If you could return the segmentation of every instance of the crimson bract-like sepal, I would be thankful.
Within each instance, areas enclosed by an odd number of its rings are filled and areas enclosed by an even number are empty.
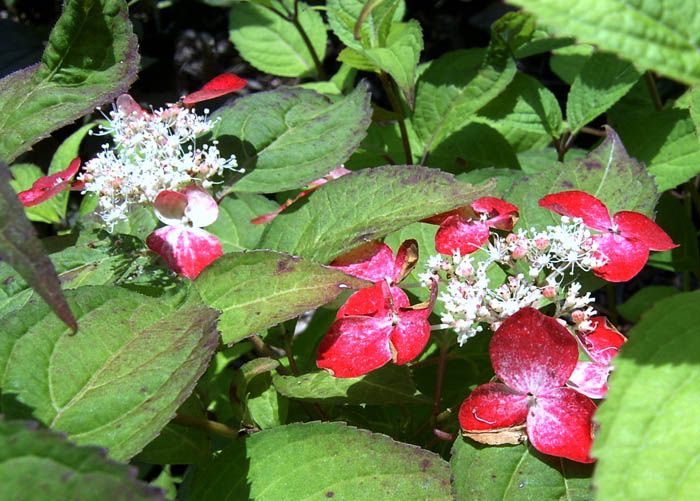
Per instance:
[[[591,419],[596,407],[590,399],[572,389],[563,387],[575,369],[578,358],[577,343],[569,331],[555,320],[532,308],[523,308],[507,319],[495,332],[491,342],[489,352],[495,372],[504,383],[490,383],[477,387],[461,406],[459,416],[461,427],[467,432],[511,427],[526,422],[527,434],[534,447],[543,453],[563,457],[582,462],[592,462],[589,453],[592,442],[592,424]]]
[[[435,237],[436,250],[441,254],[450,255],[457,249],[461,255],[473,253],[486,243],[489,237],[490,228],[500,229],[510,231],[517,221],[519,208],[511,204],[495,197],[482,197],[471,203],[468,207],[464,207],[429,218],[423,221],[441,225]]]
[[[418,258],[418,245],[415,240],[410,239],[403,242],[395,256],[391,248],[384,243],[374,241],[360,246],[333,260],[329,266],[350,275],[377,283],[388,278],[392,285],[401,281],[414,268]]]
[[[80,167],[81,163],[80,158],[76,158],[72,160],[67,169],[51,175],[41,177],[35,181],[30,189],[18,193],[18,196],[23,206],[30,207],[37,205],[53,197],[64,190],[70,187],[72,178],[75,176]]]
[[[573,190],[547,195],[538,202],[540,206],[565,216],[582,219],[586,226],[601,233],[592,237],[597,243],[597,252],[608,260],[604,265],[593,269],[595,274],[611,282],[622,282],[633,278],[646,264],[650,250],[661,251],[677,247],[666,233],[652,220],[640,213],[627,211],[618,212],[611,219],[607,207],[597,198],[584,192]]]
[[[192,185],[177,191],[165,190],[159,193],[154,202],[154,210],[159,220],[169,225],[156,230],[147,237],[146,242],[149,248],[163,257],[172,270],[191,279],[196,278],[203,269],[223,254],[222,246],[217,237],[200,228],[214,223],[218,216],[218,206],[213,198],[202,188]]]
[[[191,105],[200,102],[216,98],[243,88],[247,84],[246,80],[232,74],[223,74],[216,77],[207,83],[199,90],[189,94],[182,98],[182,102],[187,105]]]
[[[352,295],[346,304],[339,310],[337,318],[321,342],[317,356],[317,367],[330,371],[334,376],[344,378],[361,376],[384,365],[390,361],[397,364],[405,364],[418,356],[427,343],[430,335],[430,326],[427,320],[434,304],[437,288],[433,287],[429,303],[418,308],[411,308],[406,294],[397,287],[390,287],[386,281],[381,281],[371,288],[363,289]]]

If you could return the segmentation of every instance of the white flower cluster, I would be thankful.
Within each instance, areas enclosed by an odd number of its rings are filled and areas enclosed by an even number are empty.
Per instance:
[[[221,175],[225,169],[236,170],[236,157],[222,158],[215,142],[197,147],[196,137],[212,129],[214,123],[205,116],[199,116],[192,110],[175,105],[149,113],[141,110],[126,110],[116,106],[109,115],[107,127],[100,126],[100,134],[113,136],[114,147],[104,143],[102,152],[84,165],[84,172],[77,178],[85,182],[84,192],[94,192],[99,198],[98,214],[111,228],[117,221],[126,219],[130,205],[151,203],[161,190],[175,190],[194,183],[207,188],[212,184],[210,177]]]
[[[562,283],[566,275],[578,268],[585,271],[604,265],[606,260],[596,253],[597,247],[595,240],[580,220],[563,217],[559,226],[550,226],[543,232],[520,230],[503,238],[493,231],[490,241],[477,252],[466,256],[461,256],[458,252],[450,256],[431,256],[426,267],[427,271],[419,276],[426,287],[433,279],[446,284],[446,290],[439,295],[438,300],[444,303],[445,311],[441,317],[442,323],[452,328],[457,332],[460,345],[483,330],[482,323],[488,324],[492,330],[497,329],[500,323],[523,307],[536,307],[546,300],[556,301],[565,291],[564,301],[558,302],[555,317],[570,315],[579,330],[590,329],[590,318],[597,313],[589,305],[593,300],[588,293],[580,297],[581,284],[572,281],[563,291]],[[498,265],[508,269],[511,273],[502,284],[492,288],[487,272]]]

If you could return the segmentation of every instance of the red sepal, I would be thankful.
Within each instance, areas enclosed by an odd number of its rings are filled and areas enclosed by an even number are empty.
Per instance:
[[[79,157],[72,160],[67,169],[51,175],[41,177],[35,181],[30,189],[17,194],[23,206],[30,207],[37,205],[51,198],[69,187],[71,180],[76,174],[80,167],[81,162]]]
[[[465,221],[461,215],[452,215],[443,221],[440,225],[435,237],[435,248],[440,254],[447,255],[451,255],[454,250],[459,250],[460,254],[464,255],[472,253],[479,249],[488,240],[489,234],[489,227],[485,223],[478,220]]]
[[[600,364],[595,362],[579,361],[576,366],[569,380],[569,386],[571,386],[577,391],[591,398],[598,399],[604,398],[608,390],[607,381],[612,368],[611,366]]]
[[[594,330],[589,333],[577,332],[578,338],[582,346],[591,359],[600,364],[608,365],[614,356],[618,353],[619,349],[628,339],[611,325],[605,317],[599,316],[591,318],[591,321],[594,326]]]
[[[515,426],[526,422],[528,410],[528,396],[518,392],[501,383],[489,383],[478,386],[462,404],[459,411],[459,421],[462,429],[468,431],[489,430]]]
[[[181,99],[184,104],[189,105],[219,97],[238,90],[242,88],[247,84],[246,80],[232,74],[223,74],[216,77],[204,85],[201,89],[190,94]]]
[[[544,208],[551,210],[561,215],[576,218],[581,218],[586,226],[599,231],[607,231],[611,228],[612,222],[607,207],[597,198],[585,192],[573,190],[548,195],[539,200],[539,205]]]
[[[608,260],[603,266],[592,269],[594,274],[610,282],[621,282],[628,281],[639,273],[645,265],[648,259],[649,253],[649,247],[644,243],[638,240],[626,238],[625,236],[613,233],[606,233],[599,235],[594,235],[593,238],[597,240],[598,246],[597,253],[606,257]]]
[[[203,269],[223,254],[222,246],[217,237],[199,228],[190,228],[180,225],[176,226],[168,226],[157,229],[147,237],[146,242],[148,247],[165,259],[170,269],[191,279],[196,278]]]
[[[650,250],[661,251],[669,250],[678,247],[665,232],[662,228],[657,225],[654,221],[640,213],[626,211],[622,211],[615,214],[613,221],[620,234],[628,238],[637,240],[643,242]]]
[[[355,248],[333,260],[329,266],[345,273],[356,277],[374,282],[382,281],[386,277],[393,279],[395,262],[396,260],[393,252],[388,245],[376,241],[372,241]]]

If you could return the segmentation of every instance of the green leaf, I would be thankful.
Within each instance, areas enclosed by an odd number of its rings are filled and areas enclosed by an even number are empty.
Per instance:
[[[260,71],[271,74],[290,77],[317,76],[314,60],[299,30],[294,25],[263,6],[252,3],[239,3],[230,10],[229,36],[243,58]],[[303,2],[298,2],[298,21],[308,37],[315,53],[321,62],[324,58],[327,38],[326,29],[320,14]],[[289,9],[293,9],[291,1],[285,0],[285,4]],[[286,12],[278,5],[274,5],[277,11]]]
[[[30,221],[34,221],[46,223],[59,223],[61,220],[61,205],[57,195],[35,206],[24,208],[25,214]],[[10,183],[16,193],[30,189],[35,181],[46,174],[40,168],[33,164],[16,164],[10,167],[13,179]]]
[[[65,293],[80,323],[80,331],[73,336],[41,302],[31,302],[17,315],[10,314],[3,319],[4,334],[0,341],[0,367],[2,394],[2,412],[9,416],[32,417],[57,430],[67,432],[70,438],[80,444],[94,444],[109,448],[110,458],[125,460],[135,455],[163,429],[204,371],[217,345],[216,311],[205,307],[194,297],[176,310],[169,303],[120,288],[89,286]]]
[[[677,272],[700,272],[700,250],[695,226],[692,215],[692,208],[683,200],[668,192],[662,195],[656,209],[657,213],[656,221],[679,247],[661,252],[653,252],[650,256],[648,264],[661,269]]]
[[[366,84],[362,83],[348,96],[333,102],[311,90],[295,88],[285,88],[255,94],[236,100],[232,106],[219,109],[211,119],[219,120],[213,131],[213,137],[224,144],[233,143],[239,166],[246,169],[246,174],[233,186],[236,192],[272,193],[297,188],[305,185],[323,176],[345,161],[361,142],[364,137],[371,118],[370,98]]]
[[[574,3],[557,0],[509,0],[513,4],[518,5],[535,14],[539,22],[556,29],[559,35],[576,37],[579,41],[596,45],[600,50],[615,52],[632,61],[641,69],[650,69],[689,84],[700,82],[700,13],[695,2],[679,2],[675,0],[646,0],[635,2],[619,0],[580,0]]]
[[[222,311],[218,326],[224,343],[236,342],[254,333],[295,317],[332,300],[345,290],[366,287],[367,282],[303,259],[271,251],[231,252],[216,260],[197,277],[195,284],[206,304]]]
[[[628,322],[633,323],[639,322],[643,314],[651,309],[660,300],[679,293],[677,288],[670,286],[657,286],[651,285],[643,288],[638,291],[622,304],[618,306],[618,311]]]
[[[472,49],[449,52],[432,62],[419,78],[416,89],[416,104],[412,122],[418,136],[423,144],[421,156],[425,158],[437,145],[469,122],[477,111],[504,90],[516,74],[515,61],[502,51],[491,49]],[[455,73],[455,68],[460,68],[459,72]]]
[[[413,20],[407,23],[393,23],[386,41],[386,47],[366,48],[362,53],[379,68],[391,76],[401,90],[409,106],[413,109],[415,88],[416,70],[420,54],[423,49],[423,41],[421,28],[417,21]]]
[[[661,111],[654,111],[634,119],[621,122],[618,128],[620,135],[628,149],[629,153],[647,164],[649,173],[654,176],[654,180],[660,192],[673,188],[700,173],[700,140],[696,131],[688,110],[670,109]]]
[[[51,307],[56,314],[73,330],[77,330],[77,325],[74,317],[61,291],[60,285],[53,266],[36,235],[33,227],[24,214],[24,209],[15,192],[10,185],[10,174],[6,164],[0,160],[0,258],[14,268]]]
[[[695,499],[700,497],[700,472],[696,460],[700,452],[700,409],[697,404],[700,400],[700,326],[697,320],[697,306],[700,302],[700,291],[673,296],[658,302],[629,333],[629,339],[615,359],[616,368],[609,381],[610,390],[594,418],[601,426],[591,454],[598,459],[594,480],[600,499]]]
[[[644,166],[629,156],[616,132],[608,127],[606,139],[585,157],[569,160],[563,163],[558,162],[543,169],[536,175],[526,177],[514,184],[505,199],[514,204],[520,208],[520,217],[517,227],[526,228],[534,227],[538,228],[559,223],[561,217],[553,212],[539,207],[538,201],[547,194],[571,190],[579,190],[584,191],[600,199],[607,207],[611,216],[620,211],[636,211],[651,217],[658,198],[657,191],[652,179],[646,172]]]
[[[449,465],[436,454],[414,446],[397,442],[386,436],[350,427],[340,423],[308,423],[283,426],[253,434],[244,440],[239,440],[226,449],[211,464],[195,473],[189,498],[205,501],[226,497],[230,500],[266,500],[323,498],[350,499],[414,500],[451,499]]]
[[[63,13],[51,33],[41,63],[11,74],[0,80],[0,158],[10,162],[38,141],[48,136],[51,132],[89,112],[96,106],[112,99],[124,92],[135,79],[139,63],[136,38],[133,34],[126,4],[123,0],[68,0],[65,4]]]
[[[453,485],[457,499],[484,499],[558,501],[563,499],[580,501],[593,499],[590,477],[593,465],[577,463],[569,460],[544,455],[524,444],[513,446],[485,446],[460,437],[455,441],[450,462],[452,474],[454,478]]]
[[[380,238],[418,220],[465,205],[478,198],[491,192],[491,183],[476,187],[457,181],[452,175],[420,166],[384,166],[351,173],[324,185],[310,195],[307,203],[292,213],[283,213],[270,223],[260,245],[264,247],[294,254],[321,262],[329,262],[333,258],[363,243]]]
[[[597,52],[588,59],[580,72],[574,79],[567,101],[567,119],[572,133],[576,133],[584,126],[611,107],[635,85],[641,75],[630,62],[620,59],[612,54]]]
[[[162,492],[137,479],[135,468],[108,460],[99,449],[92,447],[78,447],[63,436],[50,430],[38,428],[36,422],[22,421],[6,421],[0,418],[0,482],[5,499],[19,500],[64,499],[144,500],[163,499]]]
[[[549,64],[551,69],[561,80],[570,85],[572,85],[576,77],[581,71],[590,57],[593,53],[595,49],[592,45],[584,44],[577,44],[553,50]]]
[[[289,400],[278,393],[272,383],[272,377],[268,372],[255,378],[247,385],[246,392],[246,406],[251,419],[260,429],[267,429],[282,425],[286,419]]]
[[[393,403],[430,403],[430,400],[418,393],[407,367],[390,364],[359,378],[337,378],[324,371],[316,372],[303,375],[297,377],[274,374],[272,381],[277,391],[290,398],[307,402],[317,402],[327,404],[359,404],[382,405]]]
[[[256,249],[265,228],[265,224],[252,224],[249,220],[278,209],[279,205],[273,201],[260,195],[241,193],[236,193],[225,197],[219,204],[219,216],[215,223],[205,229],[219,238],[225,253],[247,249]]]
[[[480,110],[475,120],[482,121],[499,131],[508,141],[516,151],[522,151],[544,147],[551,142],[553,137],[558,137],[563,127],[561,110],[555,95],[535,79],[518,71],[513,80],[503,92]]]
[[[366,16],[360,28],[360,40],[355,39],[353,31],[366,3],[366,0],[327,0],[327,7],[328,21],[336,36],[348,47],[356,51],[360,51],[364,48],[369,48],[383,46],[390,29],[391,23],[401,21],[405,11],[405,5],[403,0],[391,0],[380,3]]]
[[[196,464],[203,463],[211,458],[211,438],[208,432],[202,430],[171,423],[164,428],[156,438],[152,441],[136,456],[135,461],[140,461],[148,463],[165,465],[170,464]],[[207,418],[205,410],[196,395],[192,394],[180,407],[177,411],[178,414],[205,419]]]

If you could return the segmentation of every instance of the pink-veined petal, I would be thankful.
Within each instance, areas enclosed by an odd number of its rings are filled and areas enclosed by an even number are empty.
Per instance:
[[[477,387],[462,404],[459,411],[459,420],[461,428],[466,431],[490,430],[515,426],[524,423],[527,417],[528,409],[528,396],[521,394],[501,383],[487,383]]]
[[[182,226],[167,226],[156,230],[147,237],[146,242],[149,248],[163,257],[170,269],[191,279],[196,278],[202,270],[223,253],[221,244],[217,237],[199,228],[189,228]]]
[[[618,353],[619,349],[628,339],[611,325],[604,316],[592,317],[591,321],[594,326],[594,330],[589,333],[577,332],[577,335],[584,349],[591,359],[601,364],[605,365],[609,364],[612,358]]]
[[[578,361],[578,347],[574,336],[563,326],[554,319],[541,313],[535,309],[526,307],[507,318],[494,334],[490,343],[489,353],[495,372],[504,383],[522,393],[530,393],[536,396],[561,386],[568,380]]]
[[[382,281],[386,277],[393,278],[395,259],[394,253],[388,245],[376,241],[372,241],[355,248],[332,261],[330,267],[356,277],[374,282]]]
[[[455,249],[459,249],[461,256],[472,253],[479,249],[488,240],[489,234],[489,229],[487,225],[481,221],[475,220],[466,221],[460,215],[453,215],[444,220],[440,225],[435,237],[435,246],[437,251],[444,255],[451,255]]]
[[[232,74],[223,74],[216,77],[207,83],[199,90],[189,94],[182,99],[183,104],[192,104],[216,98],[243,88],[247,84],[246,80]]]
[[[530,441],[537,450],[545,454],[567,458],[575,461],[587,463],[595,461],[589,455],[593,439],[592,417],[596,409],[596,405],[587,397],[570,388],[558,388],[543,396],[538,397],[535,405],[530,408],[527,419],[527,431]]]
[[[128,116],[134,115],[139,116],[143,115],[148,116],[151,114],[146,111],[128,94],[123,94],[118,96],[116,100],[116,106],[118,110]]]
[[[600,200],[593,196],[581,191],[567,191],[548,195],[539,200],[539,205],[544,208],[565,216],[581,218],[586,226],[601,231],[606,231],[610,229],[612,222],[607,208]]]
[[[153,204],[154,212],[159,220],[168,225],[177,225],[182,223],[188,202],[187,196],[183,193],[170,190],[162,190],[156,197]]]
[[[361,376],[384,365],[391,360],[392,354],[389,345],[389,336],[392,329],[390,317],[377,318],[362,316],[348,316],[336,320],[322,340],[318,351],[316,364],[320,368],[328,370],[336,377],[347,378]]]
[[[613,222],[622,236],[640,241],[647,245],[651,250],[662,251],[672,249],[678,246],[671,239],[665,231],[652,220],[644,215],[636,212],[623,211],[613,215]]]
[[[66,169],[57,173],[39,178],[35,181],[30,189],[17,194],[23,206],[30,207],[37,205],[53,197],[62,191],[68,188],[72,179],[80,168],[80,158],[74,158]]]
[[[612,369],[610,366],[588,361],[579,361],[576,366],[569,380],[569,385],[579,392],[591,398],[598,399],[604,398],[608,388],[607,385],[608,376]]]
[[[379,282],[373,287],[361,289],[351,295],[343,306],[338,310],[336,318],[354,315],[366,315],[371,316],[391,309],[392,301],[395,309],[409,306],[409,300],[405,292],[401,289],[397,287],[388,287],[386,282]],[[391,294],[391,302],[388,302],[387,294]]]
[[[393,362],[400,365],[411,361],[417,357],[424,349],[430,337],[430,325],[426,318],[430,313],[426,314],[424,310],[403,310],[398,312],[398,322],[391,334],[390,339],[394,352]]]
[[[649,253],[649,247],[643,242],[612,233],[607,233],[594,236],[598,243],[598,253],[603,255],[609,259],[606,264],[592,270],[596,275],[610,282],[621,282],[628,281],[639,273],[645,265],[648,259]]]
[[[191,221],[194,226],[199,227],[205,227],[214,223],[218,217],[219,211],[218,205],[213,197],[207,191],[200,187],[195,185],[191,185],[181,189],[180,192],[184,194],[187,198],[187,205],[184,212],[185,216]]]

